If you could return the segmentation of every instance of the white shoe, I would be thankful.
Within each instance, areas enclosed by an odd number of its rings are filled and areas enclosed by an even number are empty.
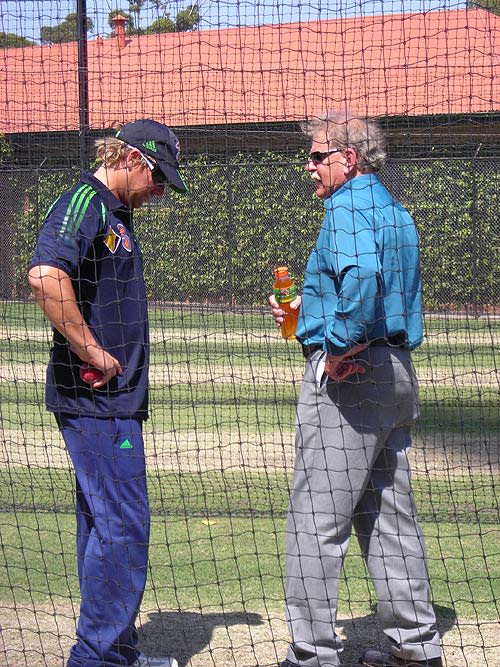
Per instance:
[[[176,659],[172,657],[167,656],[163,657],[154,657],[148,656],[141,652],[135,662],[130,667],[179,667]]]

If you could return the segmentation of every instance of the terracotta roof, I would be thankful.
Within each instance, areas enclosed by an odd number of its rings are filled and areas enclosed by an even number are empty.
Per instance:
[[[127,38],[124,49],[119,50],[116,39],[97,39],[88,42],[90,127],[103,128],[137,117],[152,117],[175,126],[300,120],[321,110],[346,106],[355,111],[376,116],[482,113],[500,111],[500,18],[482,9],[459,10],[317,21],[182,33],[164,34]],[[78,130],[77,44],[69,43],[59,45],[0,50],[0,131],[6,133]]]

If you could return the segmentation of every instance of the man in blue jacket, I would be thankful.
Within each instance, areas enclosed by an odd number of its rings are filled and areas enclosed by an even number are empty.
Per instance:
[[[34,296],[53,327],[54,334],[46,382],[46,406],[54,414],[74,465],[76,481],[77,553],[81,601],[76,643],[72,649],[66,667],[176,667],[176,661],[171,657],[151,658],[138,651],[135,624],[146,582],[150,523],[142,426],[148,415],[149,328],[142,258],[132,223],[132,210],[163,194],[166,183],[179,193],[187,190],[178,170],[179,141],[167,126],[148,119],[125,124],[115,137],[96,141],[98,168],[95,173],[84,173],[79,183],[60,197],[51,207],[40,232],[29,271],[29,280]],[[88,383],[79,376],[84,363],[94,367],[96,374]]]
[[[422,310],[418,235],[410,214],[386,191],[377,174],[386,158],[383,135],[374,121],[331,112],[303,124],[303,130],[312,142],[306,168],[315,184],[317,196],[323,200],[326,213],[306,270],[302,295],[292,305],[300,309],[297,339],[302,344],[306,365],[297,411],[296,458],[289,508],[286,553],[286,612],[292,641],[283,667],[327,667],[339,665],[342,644],[335,632],[340,573],[354,527],[378,600],[378,616],[389,642],[389,650],[366,649],[359,662],[366,667],[442,667],[440,639],[432,606],[423,537],[417,521],[408,461],[411,424],[418,414],[418,385],[409,353],[422,342]],[[269,300],[278,326],[284,316],[273,296]]]

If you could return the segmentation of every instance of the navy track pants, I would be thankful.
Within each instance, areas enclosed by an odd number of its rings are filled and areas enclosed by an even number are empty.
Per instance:
[[[141,420],[113,418],[76,417],[60,413],[57,420],[75,469],[76,479],[77,557],[81,600],[76,642],[71,651],[66,667],[110,667],[131,665],[137,658],[135,621],[140,607],[147,576],[150,521]]]

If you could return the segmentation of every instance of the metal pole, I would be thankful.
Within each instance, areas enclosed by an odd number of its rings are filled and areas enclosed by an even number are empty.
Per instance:
[[[78,51],[78,80],[79,102],[79,143],[80,165],[82,171],[88,169],[89,163],[87,152],[87,147],[89,131],[89,106],[88,83],[88,62],[87,39],[87,11],[86,0],[77,0],[77,29]]]

